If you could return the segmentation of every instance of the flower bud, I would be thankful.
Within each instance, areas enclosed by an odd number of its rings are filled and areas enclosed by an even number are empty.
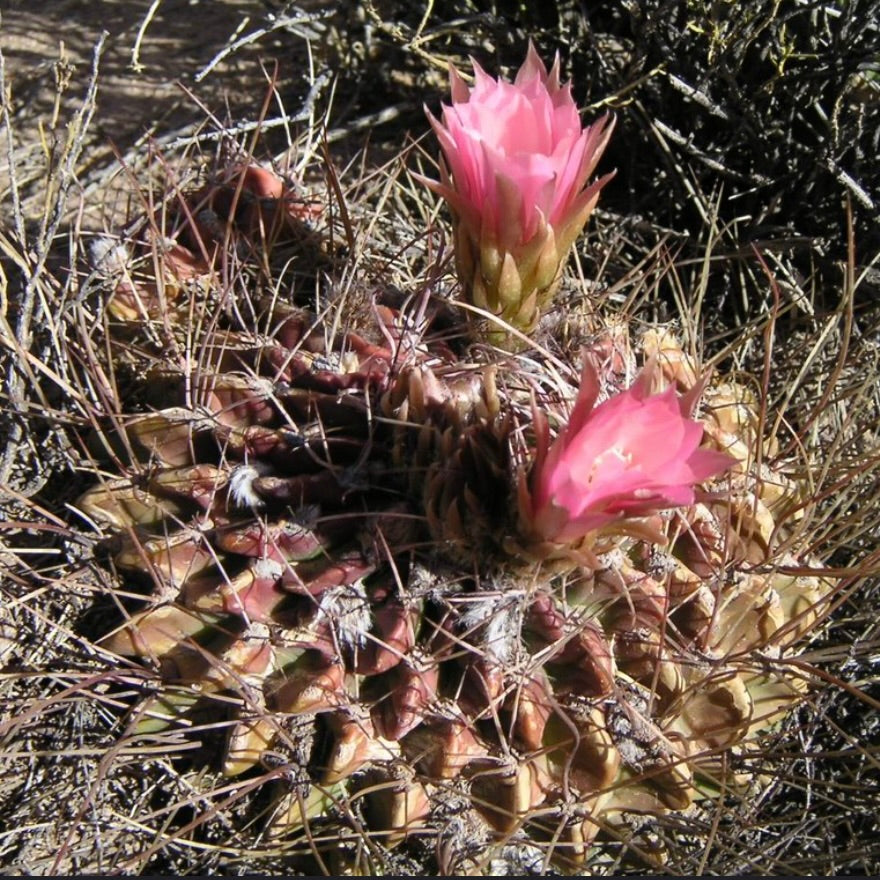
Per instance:
[[[558,55],[549,73],[532,45],[513,83],[493,79],[474,61],[475,85],[470,89],[455,68],[450,68],[452,104],[443,106],[442,121],[427,113],[445,154],[440,166],[440,181],[423,181],[447,201],[454,215],[456,266],[468,302],[498,317],[488,329],[488,339],[499,342],[506,338],[505,323],[522,332],[531,332],[558,286],[564,262],[573,243],[585,225],[611,173],[587,185],[610,136],[614,121],[608,116],[583,129],[569,84],[560,84]]]

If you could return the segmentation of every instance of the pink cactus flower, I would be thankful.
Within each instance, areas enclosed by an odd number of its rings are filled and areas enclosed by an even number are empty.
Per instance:
[[[561,544],[576,541],[590,533],[613,525],[624,519],[648,515],[662,509],[693,504],[696,485],[732,467],[737,461],[723,452],[700,448],[704,430],[702,424],[690,417],[701,387],[686,396],[678,396],[673,385],[658,393],[651,393],[654,370],[646,367],[631,387],[596,405],[599,389],[597,373],[588,358],[584,371],[579,395],[567,426],[544,455],[539,452],[532,494],[531,525],[543,540]]]
[[[444,152],[440,182],[423,180],[449,203],[456,221],[456,260],[459,277],[472,303],[502,318],[516,328],[528,333],[557,288],[563,262],[597,202],[600,189],[612,177],[611,173],[586,186],[611,135],[613,122],[608,116],[583,129],[569,84],[559,84],[559,55],[549,73],[531,44],[525,61],[512,83],[492,78],[474,61],[475,85],[470,89],[455,68],[450,68],[452,105],[443,107],[442,122],[427,112]]]

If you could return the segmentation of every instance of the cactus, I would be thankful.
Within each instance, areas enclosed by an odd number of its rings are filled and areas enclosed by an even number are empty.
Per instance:
[[[650,362],[654,381],[695,402],[705,449],[729,455],[733,468],[705,482],[693,501],[633,516],[575,540],[549,541],[528,526],[528,497],[539,448],[562,431],[577,395],[581,353],[548,364],[545,348],[509,355],[450,343],[445,307],[423,298],[415,313],[393,292],[379,289],[331,302],[320,313],[271,295],[259,299],[254,331],[232,308],[199,338],[202,367],[156,366],[145,376],[143,397],[163,404],[125,419],[118,445],[132,451],[128,472],[88,490],[78,508],[110,533],[103,549],[125,589],[146,583],[147,595],[103,641],[105,650],[152,667],[158,687],[136,707],[136,735],[182,726],[199,709],[230,720],[221,770],[232,779],[266,768],[282,753],[295,769],[278,788],[266,833],[296,850],[335,853],[339,843],[310,833],[323,817],[358,814],[370,839],[391,847],[447,832],[446,870],[479,874],[511,840],[565,869],[579,868],[608,841],[633,835],[637,817],[688,811],[705,795],[756,783],[740,758],[800,700],[809,682],[794,661],[800,644],[821,619],[834,585],[798,545],[797,519],[806,486],[770,464],[775,452],[763,438],[758,401],[732,377],[706,382],[669,330],[657,327],[630,341],[626,327],[594,317],[589,352],[602,396],[621,393],[641,365]],[[317,246],[289,189],[263,169],[238,166],[186,199],[177,237],[158,250],[153,277],[118,280],[110,311],[133,324],[179,312],[188,289],[210,290],[218,253]],[[637,849],[649,862],[663,857],[643,839]]]

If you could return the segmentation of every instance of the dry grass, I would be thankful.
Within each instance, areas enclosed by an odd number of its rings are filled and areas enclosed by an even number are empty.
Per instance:
[[[4,416],[0,437],[0,701],[0,817],[0,863],[8,873],[288,873],[300,864],[264,831],[273,786],[295,782],[298,729],[287,729],[288,759],[244,781],[224,779],[211,764],[226,727],[211,716],[194,729],[135,736],[130,708],[156,679],[138,664],[123,665],[96,644],[121,600],[113,574],[94,561],[103,533],[73,506],[82,490],[128,465],[93,444],[147,402],[138,396],[148,364],[198,359],[214,310],[236,295],[245,311],[253,291],[279,296],[294,280],[282,253],[272,265],[231,266],[210,293],[182,303],[196,318],[189,334],[156,323],[122,339],[106,313],[107,280],[88,255],[92,245],[146,211],[179,204],[179,194],[237,153],[273,159],[329,207],[330,260],[304,275],[318,296],[381,283],[408,292],[449,281],[444,214],[405,173],[429,164],[432,150],[404,138],[424,135],[421,101],[436,107],[444,85],[443,63],[474,54],[514,65],[530,32],[549,50],[560,40],[583,40],[570,64],[594,109],[606,102],[621,116],[617,181],[572,268],[568,289],[643,323],[676,319],[689,347],[722,370],[745,375],[764,398],[764,425],[793,471],[808,469],[813,487],[799,537],[837,579],[834,602],[800,662],[816,687],[776,733],[742,761],[761,767],[762,785],[743,796],[727,792],[688,817],[666,816],[647,829],[667,850],[666,873],[868,874],[880,871],[878,759],[880,560],[880,395],[876,380],[880,343],[876,222],[877,172],[864,163],[878,118],[873,70],[854,49],[834,68],[824,44],[802,59],[800,4],[746,4],[755,13],[738,37],[703,4],[679,3],[648,55],[641,51],[666,6],[652,2],[637,23],[625,28],[626,4],[604,3],[590,21],[564,1],[532,13],[511,4],[435,3],[424,19],[390,4],[229,5],[233,12],[206,35],[169,0],[145,7],[109,37],[79,38],[76,74],[44,43],[36,49],[48,72],[37,97],[22,91],[22,58],[3,45],[0,91],[14,84],[21,98],[3,104],[2,152],[8,160],[0,248],[0,362]],[[706,134],[737,77],[767,33],[777,72],[751,102],[754,117],[738,131],[739,166]],[[390,852],[358,831],[360,806],[341,803],[347,827],[315,825],[315,834],[343,834],[363,873],[436,872],[444,862],[429,839]],[[762,131],[760,113],[778,112],[787,88],[793,105],[816,80],[836,126],[825,173],[808,163],[815,120],[784,119],[782,130]],[[147,66],[172,55],[180,49],[175,68],[197,94],[175,102],[169,117],[152,106],[166,85],[124,70],[133,50]],[[876,3],[815,6],[817,41],[830,34],[828,20],[877,13]],[[3,16],[4,33],[45,35],[61,21],[13,11]],[[625,843],[598,854],[595,871],[632,871]],[[707,41],[687,55],[656,56],[679,51],[688,19]],[[802,122],[812,134],[788,153],[780,146]],[[114,156],[104,133],[111,122],[127,124]],[[685,82],[681,68],[702,53],[702,79]],[[536,869],[514,846],[504,868]],[[689,138],[681,130],[695,103],[704,110]],[[101,89],[118,89],[125,100],[98,105]],[[60,3],[58,15],[82,15],[85,4]],[[317,859],[309,868],[330,873],[335,866]],[[138,108],[124,88],[144,89]],[[787,62],[773,52],[794,46]]]

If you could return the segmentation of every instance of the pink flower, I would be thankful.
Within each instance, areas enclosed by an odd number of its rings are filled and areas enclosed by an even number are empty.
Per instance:
[[[682,398],[671,385],[660,393],[651,393],[654,369],[646,367],[631,387],[596,406],[599,389],[597,373],[589,359],[584,368],[580,393],[568,424],[545,455],[539,450],[532,494],[531,523],[542,540],[566,544],[625,518],[644,516],[665,508],[690,505],[695,501],[694,486],[734,465],[736,460],[722,452],[700,448],[704,427],[690,416],[701,386]]]
[[[427,112],[444,152],[440,182],[424,181],[448,202],[456,219],[456,260],[460,278],[473,303],[501,317],[519,329],[530,330],[558,284],[562,264],[596,204],[600,190],[612,174],[586,185],[609,139],[613,124],[608,116],[583,129],[569,84],[559,84],[559,55],[549,73],[531,44],[526,59],[512,83],[492,78],[474,61],[475,84],[470,90],[456,69],[450,67],[452,106],[443,106],[442,123]]]

